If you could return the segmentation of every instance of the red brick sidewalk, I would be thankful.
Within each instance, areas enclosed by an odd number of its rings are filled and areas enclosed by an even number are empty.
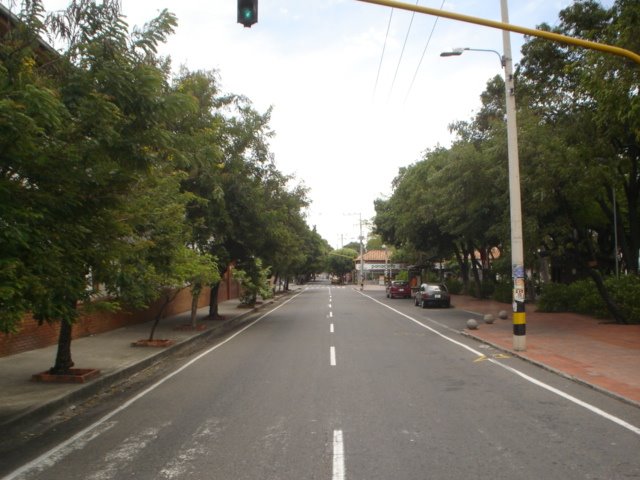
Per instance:
[[[496,321],[492,324],[480,322],[477,330],[465,330],[469,335],[526,359],[540,364],[605,391],[628,400],[640,406],[640,325],[616,325],[588,316],[569,313],[543,313],[535,311],[535,307],[529,305],[526,313],[527,329],[526,343],[527,347],[526,352],[513,352],[513,333],[511,319],[511,305],[488,300],[479,300],[468,296],[454,295],[451,301],[455,307],[483,314],[493,314]],[[499,310],[505,310],[509,315],[507,320],[498,319]]]

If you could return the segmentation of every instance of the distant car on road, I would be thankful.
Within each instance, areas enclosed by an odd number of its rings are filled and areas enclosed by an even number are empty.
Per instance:
[[[414,304],[423,308],[430,306],[439,306],[449,308],[450,306],[450,296],[445,284],[441,284],[423,283],[418,290],[414,298]]]
[[[406,298],[411,298],[411,289],[407,281],[393,281],[387,285],[386,290],[386,294],[387,298],[395,298],[399,297]]]

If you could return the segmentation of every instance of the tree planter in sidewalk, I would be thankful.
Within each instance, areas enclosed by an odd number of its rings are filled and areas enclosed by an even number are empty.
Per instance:
[[[100,375],[100,370],[94,369],[86,369],[72,368],[65,374],[50,374],[48,371],[32,375],[32,379],[33,381],[49,383],[84,383]]]
[[[163,339],[153,340],[143,339],[132,343],[132,347],[167,347],[173,344],[175,342],[169,339]]]

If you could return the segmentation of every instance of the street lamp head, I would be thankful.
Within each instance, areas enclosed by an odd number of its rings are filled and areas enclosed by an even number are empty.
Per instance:
[[[452,50],[440,53],[441,58],[442,57],[459,56],[467,49],[460,48],[456,48]]]

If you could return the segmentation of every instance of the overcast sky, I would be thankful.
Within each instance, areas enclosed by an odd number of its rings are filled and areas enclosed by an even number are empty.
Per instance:
[[[360,218],[369,219],[374,216],[373,200],[391,195],[391,183],[399,168],[417,162],[424,150],[451,143],[448,125],[455,121],[469,120],[480,105],[479,96],[490,78],[502,73],[497,54],[468,51],[461,57],[441,58],[440,52],[458,47],[492,49],[502,53],[502,35],[499,30],[373,5],[354,0],[259,0],[259,21],[250,29],[236,23],[237,0],[120,0],[130,26],[143,24],[165,7],[178,17],[179,27],[160,52],[172,58],[174,70],[183,65],[192,70],[218,70],[224,91],[246,95],[260,112],[273,105],[272,127],[276,134],[270,145],[280,171],[293,175],[310,189],[311,204],[307,220],[334,248],[358,239]],[[508,0],[511,24],[533,27],[543,22],[556,25],[559,11],[573,2],[569,0]],[[500,0],[418,0],[421,5],[500,21]],[[523,36],[511,33],[514,60],[518,63]],[[48,11],[66,6],[67,0],[43,0]]]

